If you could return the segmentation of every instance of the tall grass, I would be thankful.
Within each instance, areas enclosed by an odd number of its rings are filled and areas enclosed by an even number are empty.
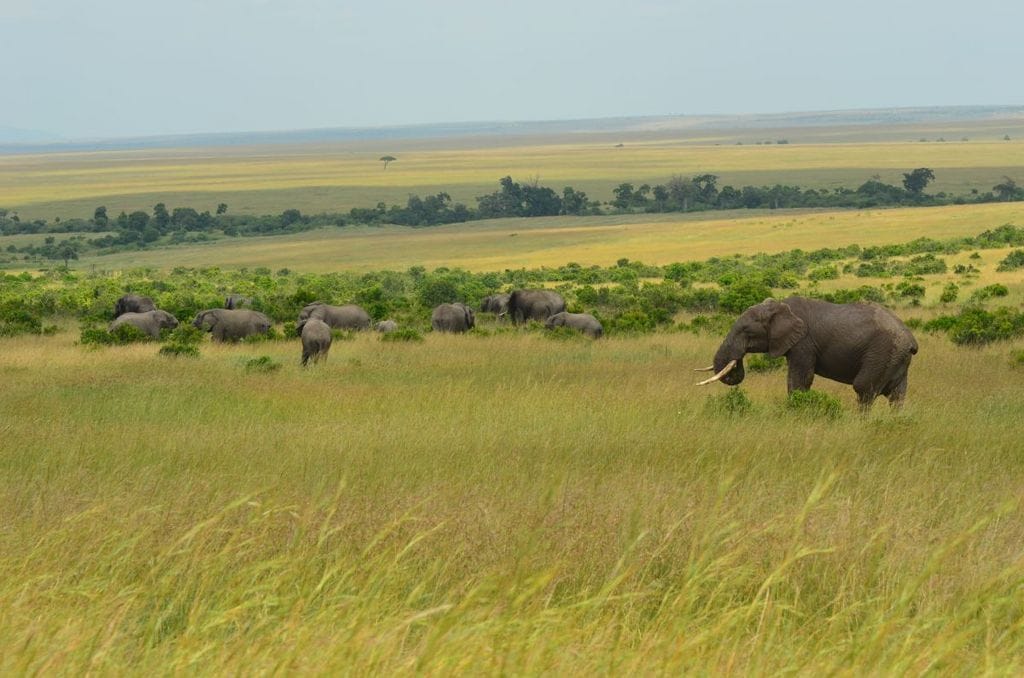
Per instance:
[[[716,339],[675,333],[588,342],[553,342],[532,335],[428,336],[423,343],[385,343],[368,334],[334,347],[329,362],[303,371],[297,342],[231,346],[203,344],[200,360],[166,361],[152,344],[85,350],[66,332],[51,338],[0,340],[0,673],[582,673],[968,673],[1019,674],[1024,667],[1024,543],[1021,372],[1007,358],[1017,344],[967,351],[925,334],[913,366],[907,408],[894,414],[880,401],[869,416],[858,416],[851,388],[821,381],[814,386],[840,398],[847,412],[835,421],[788,412],[783,374],[750,374],[742,387],[754,407],[739,413],[718,413],[706,403],[725,387],[696,388],[691,368],[708,363]],[[284,364],[272,373],[246,372],[242,364],[261,354]]]

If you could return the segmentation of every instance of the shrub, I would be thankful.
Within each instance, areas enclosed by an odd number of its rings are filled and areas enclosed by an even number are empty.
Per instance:
[[[745,415],[751,412],[753,408],[753,403],[740,387],[728,388],[726,393],[719,395],[708,397],[705,406],[705,410],[713,414],[729,416],[740,416]]]
[[[151,337],[137,328],[127,323],[117,327],[112,331],[94,326],[82,326],[79,343],[85,345],[124,345],[132,343],[153,341]]]
[[[171,357],[186,357],[199,358],[199,350],[196,345],[186,344],[168,343],[160,347],[158,354]]]
[[[1001,261],[997,267],[997,271],[1002,272],[1016,270],[1024,267],[1024,250],[1018,249],[1010,252],[1008,256]]]
[[[786,360],[784,357],[774,358],[766,354],[754,354],[747,362],[747,369],[753,373],[768,373],[782,369],[786,364]]]
[[[789,411],[815,418],[821,418],[835,420],[842,416],[842,403],[835,397],[819,391],[811,390],[802,391],[798,390],[789,394],[786,403],[786,407]]]
[[[826,265],[813,269],[808,273],[807,278],[812,281],[830,280],[837,279],[840,277],[837,267],[833,265]]]
[[[976,307],[963,309],[949,330],[951,340],[958,345],[983,345],[997,341],[1008,340],[1024,334],[1024,314],[1009,308],[1001,308],[992,312]]]
[[[264,356],[266,355],[248,359],[242,364],[246,372],[270,373],[280,369],[282,365],[269,356]]]
[[[1004,284],[995,284],[989,285],[975,291],[971,296],[971,301],[983,301],[991,298],[1008,296],[1009,290]]]
[[[735,321],[733,316],[722,314],[716,314],[712,316],[698,315],[694,317],[689,325],[681,323],[680,329],[691,331],[696,334],[701,332],[719,335],[724,335],[728,333]]]
[[[392,332],[381,334],[381,341],[388,342],[420,342],[425,341],[423,337],[417,330],[410,328],[402,328]]]
[[[158,354],[173,357],[188,357],[199,358],[199,353],[198,345],[202,342],[204,332],[190,325],[178,325],[180,326],[169,333],[165,345],[160,348]]]
[[[751,277],[740,278],[728,286],[719,299],[719,303],[722,308],[737,314],[741,313],[749,307],[760,303],[772,295],[772,291],[761,276],[749,276]]]
[[[653,330],[656,324],[654,320],[647,315],[644,311],[638,310],[626,311],[611,319],[608,323],[608,328],[618,332],[647,332]]]
[[[22,334],[41,334],[45,332],[40,319],[26,310],[14,308],[8,308],[0,312],[0,337],[10,337]]]
[[[949,282],[944,288],[940,298],[940,303],[952,303],[956,301],[959,293],[959,286],[955,283]]]
[[[1014,366],[1019,367],[1024,367],[1024,350],[1017,350],[1012,352],[1011,353],[1011,362]]]

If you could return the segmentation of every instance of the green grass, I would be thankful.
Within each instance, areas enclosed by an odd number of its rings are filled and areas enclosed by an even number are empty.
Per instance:
[[[846,413],[834,422],[787,411],[783,374],[749,375],[742,388],[754,406],[740,416],[707,406],[725,387],[697,388],[692,367],[707,364],[718,339],[677,333],[593,342],[552,342],[535,335],[429,336],[421,343],[384,343],[370,333],[334,347],[329,363],[302,371],[298,341],[230,346],[203,343],[200,360],[166,361],[152,344],[85,350],[68,331],[52,337],[0,341],[0,429],[0,673],[594,673],[1020,673],[1024,656],[1021,464],[1019,371],[1001,367],[1018,344],[964,351],[943,338],[920,334],[906,410],[894,415],[881,403],[866,417],[858,416],[852,389],[819,379],[814,388],[839,398]],[[245,372],[239,363],[265,355],[283,366],[272,373]]]

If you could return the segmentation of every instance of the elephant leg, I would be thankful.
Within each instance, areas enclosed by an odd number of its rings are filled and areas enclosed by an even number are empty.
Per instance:
[[[907,377],[905,374],[901,381],[897,383],[888,395],[888,399],[892,410],[898,410],[902,408],[905,399],[907,388]]]
[[[788,393],[800,390],[806,391],[810,389],[815,375],[814,370],[813,361],[804,358],[787,356],[788,370],[787,381]]]
[[[858,397],[859,408],[861,413],[867,413],[871,408],[874,401],[879,394],[879,390],[869,375],[862,371],[854,380],[853,387]]]

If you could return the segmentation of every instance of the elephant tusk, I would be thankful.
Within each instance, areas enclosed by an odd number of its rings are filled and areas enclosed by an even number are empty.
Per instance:
[[[698,382],[696,385],[702,386],[719,380],[726,375],[736,366],[737,362],[736,360],[731,360],[722,370],[713,376],[701,382]]]
[[[714,371],[714,369],[713,365],[703,368],[699,368],[693,370],[696,372],[710,372]]]

